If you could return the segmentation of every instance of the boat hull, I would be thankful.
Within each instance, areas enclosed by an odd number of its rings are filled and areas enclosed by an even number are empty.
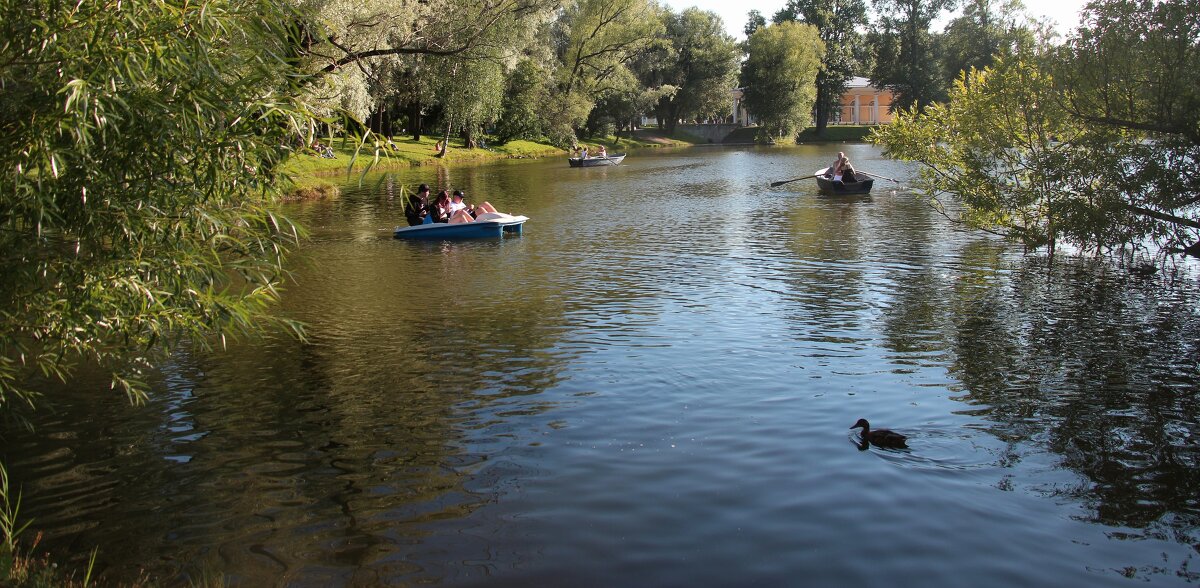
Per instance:
[[[606,166],[610,165],[614,166],[620,164],[627,154],[620,154],[606,157],[590,157],[586,159],[576,158],[569,158],[568,162],[571,167],[591,167]]]
[[[400,239],[422,239],[445,240],[478,239],[497,238],[501,237],[506,233],[521,235],[524,222],[529,218],[524,216],[510,216],[502,219],[486,220],[464,223],[434,223],[403,227],[397,227],[394,231],[394,237]]]
[[[874,179],[860,172],[856,172],[855,175],[858,181],[847,183],[836,181],[829,177],[824,176],[828,169],[827,167],[814,173],[820,192],[827,195],[855,195],[868,194],[872,189]]]

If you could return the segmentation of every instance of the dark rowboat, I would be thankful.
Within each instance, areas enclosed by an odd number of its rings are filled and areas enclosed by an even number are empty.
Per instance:
[[[866,194],[871,191],[873,184],[873,178],[861,172],[855,172],[856,181],[849,182],[839,181],[834,181],[831,176],[826,175],[830,168],[825,168],[815,172],[817,183],[821,193],[829,195],[843,195]]]
[[[602,157],[574,158],[567,159],[571,167],[589,167],[611,165],[619,165],[626,155],[626,153]]]

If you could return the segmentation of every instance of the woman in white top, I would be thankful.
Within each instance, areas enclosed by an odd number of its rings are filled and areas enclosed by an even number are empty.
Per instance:
[[[486,201],[473,207],[469,207],[462,201],[463,195],[462,190],[455,190],[451,206],[456,202],[461,203],[463,207],[456,210],[452,215],[449,221],[451,223],[461,223],[472,222],[476,220],[489,220],[498,216],[507,216],[502,213],[498,213],[494,206]]]

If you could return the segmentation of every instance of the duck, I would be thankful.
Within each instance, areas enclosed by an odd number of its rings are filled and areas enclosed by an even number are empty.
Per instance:
[[[861,437],[864,444],[868,442],[881,447],[887,447],[902,448],[907,447],[905,435],[886,429],[878,429],[872,430],[868,421],[860,418],[850,429],[861,428]]]

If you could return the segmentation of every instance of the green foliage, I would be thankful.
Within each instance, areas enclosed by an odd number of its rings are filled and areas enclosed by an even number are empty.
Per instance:
[[[752,9],[747,14],[747,22],[743,28],[743,32],[747,38],[760,28],[765,27],[767,23],[765,18],[758,9]]]
[[[831,3],[819,0],[791,0],[773,17],[776,23],[792,21],[810,24],[816,27],[826,48],[816,80],[815,124],[818,135],[823,135],[830,115],[838,109],[849,79],[864,71],[859,55],[863,52],[864,39],[857,29],[867,21],[865,2],[861,0],[845,0]]]
[[[663,94],[657,105],[669,134],[674,132],[674,125],[677,120],[702,120],[714,115],[727,114],[731,91],[736,85],[739,66],[740,51],[733,38],[724,33],[723,23],[715,13],[690,8],[677,15],[667,15],[666,30],[669,50],[662,60],[662,82],[673,87],[675,91]]]
[[[540,111],[544,106],[548,93],[546,84],[549,74],[533,59],[525,59],[519,62],[507,80],[499,118],[495,130],[498,142],[503,144],[515,139],[532,139],[542,135]]]
[[[1022,19],[1023,5],[1020,0],[970,0],[964,5],[962,15],[948,23],[943,36],[941,60],[942,59],[945,79],[953,80],[963,72],[973,68],[980,69],[992,65],[995,55],[1009,55],[1018,45],[1032,42],[1035,34]]]
[[[503,64],[499,61],[498,56],[484,54],[472,59],[461,59],[437,58],[434,70],[433,94],[443,109],[442,118],[448,135],[450,129],[457,128],[463,130],[470,137],[477,135],[483,127],[493,121],[499,113],[504,95],[505,84]]]
[[[758,29],[747,41],[748,57],[743,66],[743,80],[746,85],[744,99],[747,107],[759,120],[765,138],[793,138],[809,123],[816,95],[815,80],[825,48],[815,27],[793,22],[785,22]]]
[[[919,184],[937,198],[947,194],[964,204],[961,215],[968,223],[1010,236],[1031,247],[1067,243],[1096,252],[1150,250],[1162,255],[1196,242],[1200,235],[1200,173],[1194,163],[1200,159],[1200,103],[1194,78],[1200,63],[1200,19],[1180,0],[1157,3],[1110,0],[1089,4],[1088,21],[1060,48],[1021,43],[1011,57],[997,57],[993,67],[964,74],[951,91],[949,104],[931,106],[923,113],[903,111],[890,126],[878,129],[873,137],[893,156],[922,163]]]
[[[0,548],[7,553],[11,554],[16,552],[18,538],[28,526],[29,522],[20,522],[20,514],[21,494],[18,490],[14,495],[6,468],[0,463],[0,536]]]
[[[882,16],[875,28],[868,36],[868,42],[874,50],[875,62],[870,77],[875,86],[892,89],[895,95],[893,108],[915,107],[921,109],[945,99],[948,79],[942,73],[938,39],[930,30],[931,23],[944,11],[954,7],[956,0],[874,0],[875,9]]]
[[[66,378],[81,360],[109,367],[114,386],[137,398],[140,372],[156,354],[186,337],[204,346],[212,339],[257,330],[277,296],[286,244],[296,240],[296,229],[266,208],[276,193],[278,169],[296,143],[309,141],[311,124],[305,109],[292,98],[306,79],[296,71],[289,27],[299,16],[270,0],[217,0],[200,4],[182,0],[115,0],[64,5],[56,0],[0,0],[0,183],[0,407],[33,403],[27,383],[32,376]]]
[[[575,140],[575,129],[583,126],[596,102],[609,94],[630,91],[637,80],[627,66],[637,55],[651,46],[663,30],[657,14],[658,7],[646,0],[574,0],[565,7],[555,25],[555,51],[559,64],[555,77],[556,82],[543,114],[546,136],[557,146],[571,146]]]
[[[994,68],[962,75],[952,88],[949,104],[932,104],[922,114],[914,108],[897,112],[892,124],[877,128],[872,140],[884,146],[890,156],[922,163],[918,185],[932,195],[951,194],[966,206],[961,217],[973,226],[1008,234],[1032,246],[1044,244],[1063,230],[1063,218],[1070,201],[1059,192],[1067,146],[1060,139],[1074,140],[1082,130],[1071,124],[1054,102],[1052,78],[1040,67],[1033,56],[999,60]]]

